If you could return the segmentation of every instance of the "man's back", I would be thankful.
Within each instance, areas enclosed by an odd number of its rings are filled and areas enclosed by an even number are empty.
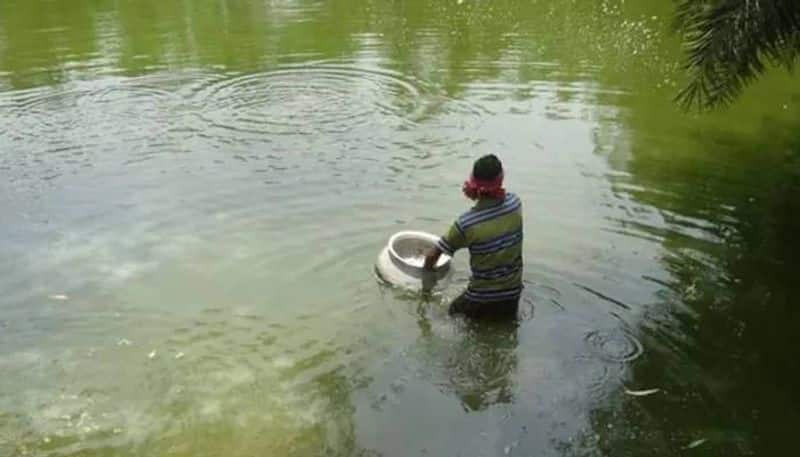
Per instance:
[[[463,195],[477,203],[471,210],[461,216],[426,256],[425,268],[431,271],[442,253],[452,254],[462,248],[469,248],[472,276],[467,290],[451,302],[449,310],[451,314],[462,314],[473,317],[516,317],[522,287],[522,255],[523,225],[521,200],[515,195],[507,192],[503,186],[504,174],[502,163],[494,154],[488,154],[475,161],[472,172],[462,187]]]
[[[514,194],[510,193],[501,199],[480,199],[472,209],[458,218],[445,236],[439,241],[439,247],[442,251],[451,255],[460,248],[468,248],[470,252],[470,262],[472,274],[465,298],[473,302],[484,303],[518,300],[522,289],[522,251],[523,229],[521,200]]]

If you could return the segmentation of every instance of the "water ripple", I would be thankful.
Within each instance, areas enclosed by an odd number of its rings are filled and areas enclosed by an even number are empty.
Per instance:
[[[8,153],[2,159],[4,165],[13,171],[15,178],[31,182],[37,180],[48,181],[82,169],[96,167],[102,160],[118,162],[120,152],[131,157],[138,156],[153,140],[164,142],[174,121],[174,107],[179,105],[180,97],[173,93],[132,80],[115,80],[76,83],[71,87],[50,87],[0,94],[0,115],[4,119],[0,139],[0,144]]]
[[[584,341],[591,352],[600,358],[607,361],[620,363],[631,362],[635,360],[643,354],[643,347],[636,337],[623,330],[616,329],[604,331],[600,330],[591,331],[584,336]]]
[[[321,65],[288,66],[280,69],[239,76],[215,82],[197,93],[195,97],[201,116],[215,131],[209,135],[237,142],[240,136],[293,135],[331,134],[347,132],[357,128],[372,125],[387,125],[395,127],[412,123],[418,112],[424,88],[416,81],[407,79],[394,72],[325,64]]]

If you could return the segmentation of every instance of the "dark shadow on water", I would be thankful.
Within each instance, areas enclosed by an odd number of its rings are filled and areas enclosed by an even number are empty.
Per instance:
[[[660,388],[662,392],[642,398],[619,393],[618,399],[596,408],[589,416],[594,429],[564,454],[583,455],[580,451],[590,447],[601,456],[683,455],[690,452],[706,456],[790,455],[796,446],[793,434],[800,421],[800,339],[796,337],[800,322],[797,298],[800,294],[800,166],[800,141],[796,124],[777,123],[767,118],[755,137],[738,137],[725,130],[703,130],[694,141],[694,148],[670,154],[635,144],[626,170],[638,191],[630,193],[635,200],[663,211],[664,226],[642,225],[640,230],[660,240],[665,252],[660,262],[670,277],[662,281],[657,301],[648,305],[644,320],[638,326],[646,354],[631,365],[626,384],[642,388]],[[702,227],[691,221],[704,221]]]

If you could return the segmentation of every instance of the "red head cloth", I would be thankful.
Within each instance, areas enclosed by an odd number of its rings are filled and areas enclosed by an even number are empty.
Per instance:
[[[502,171],[497,177],[491,180],[483,180],[475,178],[474,175],[470,175],[469,180],[465,181],[462,189],[464,194],[469,198],[473,200],[476,200],[480,198],[492,198],[501,199],[505,197],[505,190],[502,186],[504,177]]]

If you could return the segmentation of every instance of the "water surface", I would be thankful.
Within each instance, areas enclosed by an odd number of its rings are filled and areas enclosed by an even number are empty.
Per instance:
[[[795,446],[791,435],[800,423],[797,292],[800,167],[799,155],[800,93],[796,78],[776,71],[754,86],[728,111],[702,115],[681,113],[670,101],[682,83],[680,46],[670,30],[673,1],[353,1],[6,0],[0,4],[0,415],[0,455],[361,456],[783,455]],[[372,273],[374,259],[391,234],[404,228],[442,232],[467,205],[459,188],[475,157],[493,151],[506,164],[508,187],[523,198],[526,225],[524,293],[518,325],[475,325],[446,317],[446,304],[468,280],[466,256],[458,255],[454,280],[431,302],[379,286]],[[655,388],[656,394],[636,397],[625,392]]]

